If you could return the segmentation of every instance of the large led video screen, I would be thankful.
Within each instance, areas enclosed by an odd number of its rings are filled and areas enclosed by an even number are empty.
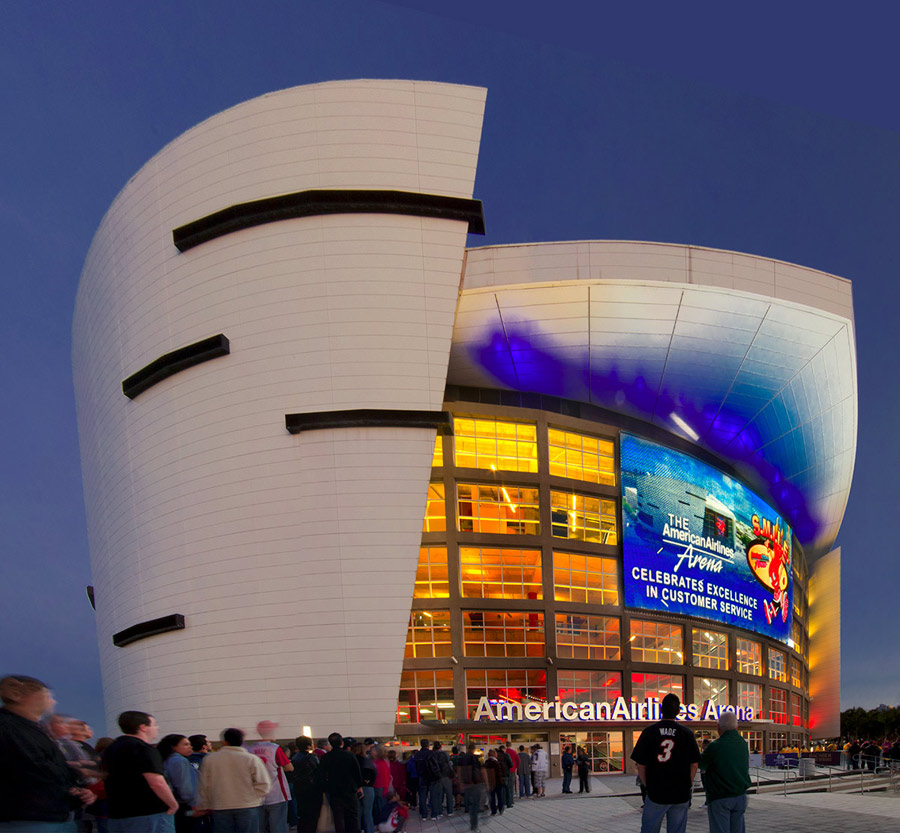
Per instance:
[[[620,434],[625,605],[629,607],[676,613],[714,620],[750,630],[786,642],[790,636],[792,588],[791,530],[775,510],[743,485],[697,459],[633,435]]]

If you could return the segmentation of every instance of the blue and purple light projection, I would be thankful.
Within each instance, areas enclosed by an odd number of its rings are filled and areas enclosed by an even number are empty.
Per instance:
[[[623,432],[620,436],[620,461],[622,500],[622,533],[625,606],[669,612],[709,619],[750,630],[787,642],[791,632],[792,568],[791,530],[776,511],[743,485],[696,458]]]
[[[677,389],[662,373],[645,374],[635,369],[633,356],[623,349],[623,364],[628,363],[627,370],[621,370],[613,357],[592,358],[589,345],[558,347],[531,322],[505,322],[502,329],[487,329],[477,342],[468,345],[469,358],[504,388],[586,402],[659,425],[669,431],[685,425],[690,429],[683,432],[721,458],[756,473],[760,482],[768,484],[772,499],[803,542],[812,542],[822,526],[811,514],[806,494],[783,474],[795,461],[777,458],[770,443],[785,434],[784,425],[796,425],[794,414],[784,413],[781,421],[760,419],[760,407],[747,397],[745,405],[739,407],[742,380],[734,378],[727,395],[703,383],[702,374],[698,371],[696,383],[684,382]]]

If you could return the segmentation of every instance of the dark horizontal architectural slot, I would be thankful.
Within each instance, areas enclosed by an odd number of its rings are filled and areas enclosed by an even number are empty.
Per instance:
[[[286,428],[290,434],[297,434],[303,431],[355,427],[398,427],[435,428],[442,434],[452,433],[452,421],[450,412],[376,409],[357,409],[348,410],[285,415]]]
[[[171,614],[162,617],[134,625],[113,635],[113,643],[118,647],[122,647],[139,640],[167,632],[185,628],[185,617],[181,614]]]
[[[485,234],[482,202],[478,200],[402,191],[384,190],[308,190],[234,205],[172,230],[174,245],[183,252],[208,241],[236,231],[282,220],[319,215],[355,213],[397,214],[466,221],[472,234]]]
[[[122,382],[123,394],[132,399],[152,386],[174,374],[193,366],[230,353],[230,344],[228,339],[224,334],[219,334],[163,355],[129,377]]]

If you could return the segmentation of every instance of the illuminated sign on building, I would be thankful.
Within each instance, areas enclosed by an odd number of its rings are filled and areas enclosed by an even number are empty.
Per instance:
[[[738,482],[693,457],[623,432],[620,438],[625,605],[632,607],[701,617],[756,631],[786,642],[790,634],[792,582],[791,557],[791,530],[770,506]]]
[[[626,701],[621,695],[612,702],[597,702],[587,701],[578,703],[569,701],[519,702],[493,700],[487,697],[480,697],[474,716],[475,721],[555,722],[606,721],[659,721],[661,717],[659,698],[651,697],[642,702]],[[701,706],[683,703],[678,719],[685,721],[715,721],[722,712],[735,712],[739,721],[753,721],[755,716],[753,707],[739,708],[729,705],[717,705],[708,700]]]

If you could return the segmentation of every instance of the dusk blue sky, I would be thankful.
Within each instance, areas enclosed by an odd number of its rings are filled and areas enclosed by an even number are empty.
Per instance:
[[[865,3],[839,17],[772,4],[745,6],[752,20],[715,4],[602,4],[517,2],[328,0],[301,2],[21,2],[0,8],[0,113],[0,230],[3,258],[0,357],[4,411],[0,554],[0,672],[32,673],[53,685],[62,711],[80,714],[104,731],[95,629],[84,587],[91,582],[71,374],[71,322],[79,274],[94,232],[115,195],[144,162],[180,133],[215,113],[268,91],[300,84],[364,77],[424,79],[486,86],[489,92],[474,196],[484,202],[487,236],[470,238],[470,245],[573,239],[653,240],[732,249],[802,264],[853,280],[859,377],[859,442],[852,493],[838,543],[843,547],[843,708],[900,702],[900,649],[893,637],[899,572],[893,523],[898,517],[898,313],[900,302],[896,257],[900,212],[900,109],[895,84],[900,66],[893,22]],[[296,668],[298,684],[316,669]]]

